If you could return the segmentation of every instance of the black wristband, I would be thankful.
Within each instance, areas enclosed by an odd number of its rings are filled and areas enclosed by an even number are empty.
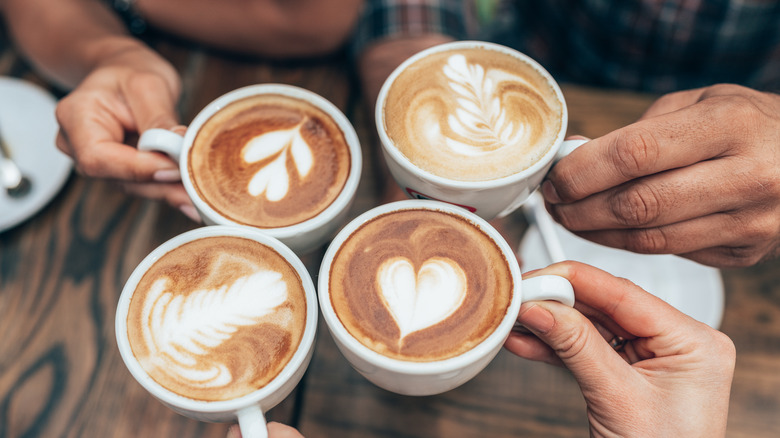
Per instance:
[[[147,29],[147,23],[140,14],[135,6],[135,0],[105,0],[109,5],[119,16],[124,23],[131,34],[136,35],[142,35]]]

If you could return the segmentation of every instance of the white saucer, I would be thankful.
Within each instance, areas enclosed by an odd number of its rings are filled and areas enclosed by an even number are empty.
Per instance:
[[[20,79],[8,77],[0,77],[0,132],[22,172],[31,180],[32,186],[30,191],[25,197],[18,199],[10,198],[5,191],[0,189],[0,232],[13,227],[34,215],[50,202],[66,182],[72,167],[70,159],[56,148],[55,143],[58,126],[54,113],[56,99],[47,91],[34,84]]]
[[[573,234],[552,220],[542,205],[540,210],[536,210],[535,215],[526,210],[530,226],[520,243],[518,251],[523,260],[523,272],[544,267],[554,262],[547,245],[547,241],[552,239],[552,246],[556,246],[555,237],[542,236],[536,222],[542,222],[542,227],[555,233],[565,259],[580,261],[597,267],[617,276],[627,278],[647,291],[661,298],[682,312],[697,320],[717,329],[721,322],[724,309],[724,289],[720,271],[674,255],[644,255],[607,247],[588,241]]]

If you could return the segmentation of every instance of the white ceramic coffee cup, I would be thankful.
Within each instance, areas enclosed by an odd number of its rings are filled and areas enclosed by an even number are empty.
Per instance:
[[[167,241],[151,252],[136,268],[126,282],[118,302],[115,324],[116,337],[120,355],[131,374],[143,387],[164,404],[178,413],[197,420],[211,422],[238,422],[245,438],[267,437],[267,429],[264,414],[287,397],[300,381],[312,357],[318,318],[317,298],[314,285],[304,265],[294,253],[279,241],[257,230],[246,227],[216,226],[205,226],[179,235]],[[305,328],[297,350],[287,364],[277,376],[263,387],[239,398],[222,401],[204,401],[191,399],[177,394],[160,385],[145,372],[132,352],[127,334],[127,315],[131,299],[138,283],[149,268],[166,253],[188,242],[203,238],[217,236],[235,236],[255,240],[273,249],[291,265],[300,277],[306,297],[306,317]]]
[[[188,127],[184,136],[162,129],[150,129],[141,134],[137,147],[142,150],[151,150],[164,152],[179,163],[183,185],[202,219],[207,225],[242,225],[222,215],[201,199],[190,178],[188,168],[188,153],[200,129],[209,118],[231,103],[247,97],[264,94],[277,94],[299,99],[314,105],[328,114],[337,124],[343,133],[349,149],[351,161],[348,177],[341,192],[331,204],[318,215],[300,223],[284,227],[268,228],[261,228],[262,231],[280,240],[298,254],[304,254],[322,245],[335,233],[345,220],[354,197],[360,178],[362,166],[362,154],[358,138],[352,125],[343,113],[329,101],[313,92],[295,86],[280,84],[261,84],[240,88],[227,93],[214,100],[201,110]]]
[[[463,207],[487,220],[507,215],[522,205],[532,192],[538,188],[559,153],[567,153],[584,142],[578,140],[564,141],[568,122],[568,115],[565,100],[560,88],[552,76],[540,65],[526,55],[502,45],[477,41],[457,41],[432,47],[413,55],[396,68],[385,81],[379,93],[375,109],[376,125],[384,156],[391,174],[401,188],[412,198],[440,200]],[[395,146],[385,130],[385,105],[388,93],[395,79],[410,65],[420,59],[435,53],[457,49],[471,49],[474,48],[495,51],[521,60],[533,68],[546,79],[561,104],[562,111],[560,128],[549,150],[537,161],[529,167],[511,175],[495,179],[478,181],[462,181],[438,176],[415,165]]]
[[[340,351],[356,370],[374,384],[390,391],[406,395],[431,395],[448,391],[468,381],[485,368],[500,350],[514,325],[522,302],[536,300],[556,300],[570,306],[574,305],[574,294],[571,284],[563,277],[552,275],[539,276],[526,280],[521,280],[521,271],[512,250],[500,234],[483,219],[465,210],[447,203],[427,200],[405,200],[382,205],[374,208],[357,217],[343,228],[334,239],[327,250],[319,271],[318,290],[320,309],[331,334]],[[362,225],[371,219],[386,213],[408,209],[424,209],[454,214],[471,222],[497,243],[508,263],[512,277],[514,288],[506,314],[497,327],[488,337],[469,351],[448,359],[429,362],[415,362],[390,358],[368,348],[352,336],[341,322],[332,306],[329,290],[329,276],[331,264],[337,252],[351,234]]]

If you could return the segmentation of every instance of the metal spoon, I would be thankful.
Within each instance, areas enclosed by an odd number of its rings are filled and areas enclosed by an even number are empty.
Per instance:
[[[28,194],[31,188],[31,181],[21,171],[16,163],[12,160],[9,148],[0,134],[0,182],[10,197],[15,198],[20,198]]]

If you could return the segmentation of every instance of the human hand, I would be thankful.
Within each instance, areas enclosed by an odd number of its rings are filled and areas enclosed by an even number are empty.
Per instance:
[[[304,438],[295,428],[276,422],[268,422],[268,438]],[[242,434],[238,425],[232,425],[228,430],[226,438],[242,438]]]
[[[521,357],[565,366],[572,372],[584,395],[592,436],[661,437],[716,437],[725,435],[729,396],[735,361],[735,349],[731,340],[724,334],[687,316],[625,279],[615,277],[594,267],[575,262],[563,262],[526,274],[525,278],[546,274],[560,275],[568,279],[574,287],[576,302],[574,309],[552,301],[525,302],[521,307],[517,321],[525,326],[532,334],[513,332],[505,343],[505,348]],[[618,352],[607,342],[617,335],[627,341]]]
[[[113,180],[130,193],[154,199],[163,199],[195,220],[200,220],[180,182],[179,165],[163,154],[138,150],[127,140],[137,138],[137,134],[151,128],[175,129],[182,133],[184,128],[178,125],[175,106],[180,94],[180,79],[171,65],[157,54],[140,44],[126,47],[101,60],[85,79],[57,105],[56,114],[60,127],[56,142],[59,149],[74,159],[77,171],[87,176]]]
[[[746,266],[780,255],[780,95],[760,92],[736,85],[717,85],[709,87],[669,94],[656,101],[638,122],[591,141],[570,154],[553,167],[541,189],[551,215],[564,226],[584,238],[605,245],[641,253],[672,253],[712,266]]]

